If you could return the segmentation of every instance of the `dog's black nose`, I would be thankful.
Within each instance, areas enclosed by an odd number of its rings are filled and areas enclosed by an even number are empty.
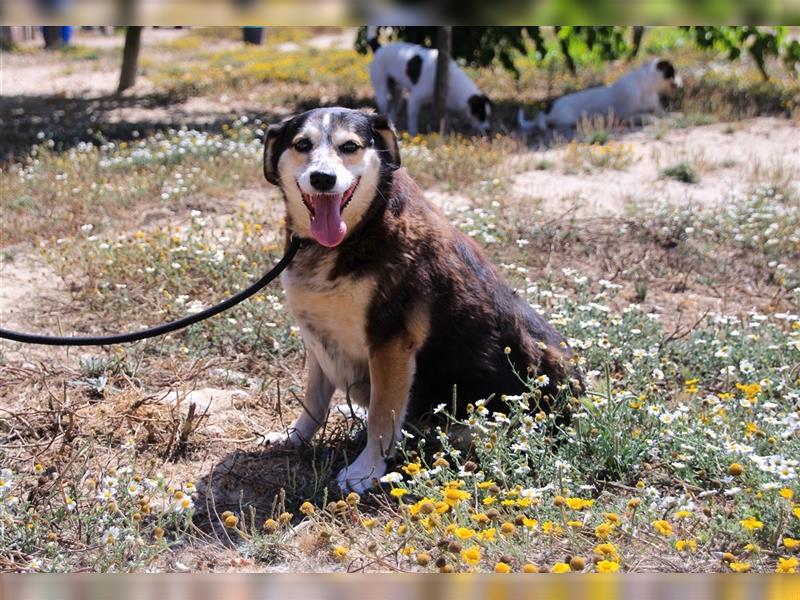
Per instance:
[[[333,188],[337,179],[335,174],[330,174],[318,171],[316,171],[311,173],[310,180],[311,185],[316,189],[322,192],[327,192]]]

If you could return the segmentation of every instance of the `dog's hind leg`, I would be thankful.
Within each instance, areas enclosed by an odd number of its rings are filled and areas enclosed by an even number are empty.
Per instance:
[[[289,443],[295,446],[309,443],[326,419],[332,396],[335,388],[323,372],[313,352],[309,349],[307,354],[308,366],[308,378],[302,414],[298,418],[285,432],[273,432],[266,436],[266,443]]]

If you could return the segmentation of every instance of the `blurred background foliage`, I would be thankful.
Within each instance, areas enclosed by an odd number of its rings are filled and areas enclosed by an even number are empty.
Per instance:
[[[587,54],[597,60],[606,61],[636,57],[647,34],[647,28],[640,26],[485,26],[479,27],[453,26],[452,45],[452,56],[474,66],[489,66],[496,60],[517,77],[519,72],[515,62],[516,56],[529,54],[537,62],[544,62],[558,55],[572,73],[576,72],[577,64],[585,60]],[[716,49],[730,60],[736,60],[745,53],[752,57],[764,78],[768,78],[766,63],[769,59],[780,58],[790,72],[796,74],[800,60],[800,41],[789,33],[787,26],[693,26],[676,27],[673,36],[682,37],[703,49]],[[382,29],[381,35],[387,40],[405,41],[426,46],[434,46],[437,26],[400,26]],[[356,44],[360,52],[368,51],[366,27],[361,27]]]

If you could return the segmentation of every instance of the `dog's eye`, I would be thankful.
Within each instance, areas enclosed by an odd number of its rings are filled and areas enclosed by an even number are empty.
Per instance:
[[[294,149],[298,152],[302,153],[306,153],[310,151],[312,147],[311,142],[307,139],[302,139],[297,141],[294,145]]]
[[[355,152],[359,149],[359,145],[352,141],[347,141],[339,147],[340,151],[345,154],[351,154]]]

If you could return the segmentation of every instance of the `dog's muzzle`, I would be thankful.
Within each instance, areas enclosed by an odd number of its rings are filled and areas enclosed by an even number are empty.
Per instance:
[[[334,247],[339,245],[345,237],[347,230],[347,224],[341,219],[342,212],[349,203],[358,185],[360,178],[356,178],[352,185],[343,194],[327,193],[305,193],[298,184],[303,201],[311,216],[310,231],[315,240],[322,245],[328,247]]]

